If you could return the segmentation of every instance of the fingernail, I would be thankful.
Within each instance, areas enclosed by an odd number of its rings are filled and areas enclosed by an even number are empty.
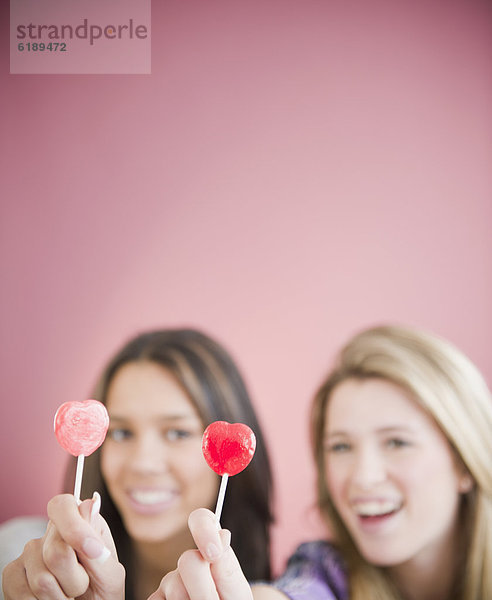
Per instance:
[[[90,559],[101,563],[105,562],[110,555],[109,549],[105,547],[103,543],[95,538],[86,538],[82,545],[82,549],[86,556]]]
[[[224,548],[226,548],[230,546],[231,538],[231,534],[230,530],[226,529],[222,529],[220,533],[222,544]]]
[[[101,499],[100,494],[96,491],[94,493],[92,498],[93,502],[90,515],[90,522],[92,526],[95,526],[95,523],[100,510],[101,504]]]
[[[220,556],[221,553],[219,549],[215,544],[211,543],[209,543],[206,547],[206,556],[208,560],[212,561],[216,559]]]

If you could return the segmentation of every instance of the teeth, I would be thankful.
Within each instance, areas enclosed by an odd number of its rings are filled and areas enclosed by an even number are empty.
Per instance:
[[[357,503],[354,507],[356,511],[359,516],[378,516],[390,513],[398,509],[400,506],[392,501],[383,501],[373,501],[361,502]]]
[[[132,491],[131,496],[135,501],[143,505],[151,505],[169,501],[173,496],[172,492],[160,491]]]

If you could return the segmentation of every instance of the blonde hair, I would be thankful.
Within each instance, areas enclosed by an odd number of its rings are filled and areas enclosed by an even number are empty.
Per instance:
[[[319,388],[313,402],[311,426],[313,450],[317,468],[318,507],[333,531],[349,568],[350,599],[355,600],[375,599],[382,600],[397,600],[400,596],[383,569],[372,566],[362,558],[331,501],[325,477],[325,455],[323,448],[326,407],[333,389],[342,381],[351,378],[380,378],[394,383],[409,391],[440,427],[475,482],[473,490],[462,497],[462,524],[464,533],[463,566],[456,580],[457,600],[484,600],[492,598],[492,470],[490,464],[492,456],[492,406],[490,392],[481,374],[466,356],[448,342],[432,334],[403,326],[380,326],[363,331],[351,339],[339,354],[335,366]]]

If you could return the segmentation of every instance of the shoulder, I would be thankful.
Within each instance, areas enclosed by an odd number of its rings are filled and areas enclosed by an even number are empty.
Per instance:
[[[330,564],[335,563],[339,565],[343,565],[343,561],[339,552],[334,545],[326,541],[311,541],[300,544],[294,553],[289,559],[289,563],[292,562],[308,560],[321,563],[322,564]]]
[[[274,586],[285,593],[291,600],[303,600],[309,598],[319,600],[345,600],[347,596],[347,589],[346,572],[343,560],[335,547],[326,541],[314,541],[301,544],[288,561],[285,572],[274,582]]]
[[[22,553],[25,543],[31,539],[42,537],[45,532],[47,524],[47,519],[42,517],[27,516],[25,517],[17,517],[4,522],[0,526],[0,572],[10,562],[19,556]]]

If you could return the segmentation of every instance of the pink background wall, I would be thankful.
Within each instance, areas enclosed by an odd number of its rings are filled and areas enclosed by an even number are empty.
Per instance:
[[[8,76],[8,7],[2,2],[1,102],[1,396],[0,441],[1,471],[0,521],[18,514],[43,513],[47,499],[58,491],[66,457],[52,434],[52,416],[61,401],[86,398],[102,362],[126,337],[143,328],[188,324],[213,333],[230,348],[244,370],[269,439],[276,472],[278,525],[275,530],[274,558],[277,568],[298,541],[319,535],[312,512],[313,476],[308,448],[307,415],[312,393],[340,344],[356,329],[382,321],[401,321],[435,330],[461,346],[491,380],[490,343],[492,335],[492,109],[492,5],[478,0],[442,1],[197,0],[153,2],[152,27],[152,76]]]

